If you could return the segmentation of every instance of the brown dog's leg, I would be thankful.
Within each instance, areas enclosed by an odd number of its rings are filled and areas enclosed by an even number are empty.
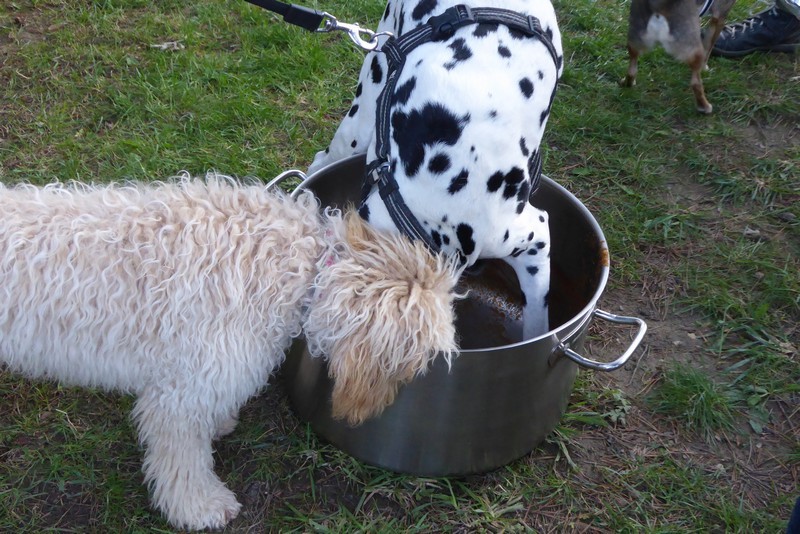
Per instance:
[[[635,80],[638,70],[638,58],[641,53],[630,45],[627,46],[630,59],[628,69],[625,77],[621,80],[620,85],[627,87],[631,87],[635,85]]]
[[[705,64],[707,64],[713,46],[721,32],[725,24],[725,20],[716,17],[712,17],[706,30],[703,34],[703,47],[705,51]]]
[[[706,60],[706,54],[704,50],[698,50],[691,58],[688,63],[691,69],[691,79],[690,84],[695,97],[698,111],[704,114],[710,114],[713,109],[711,105],[706,98],[701,77],[701,70],[704,68]]]

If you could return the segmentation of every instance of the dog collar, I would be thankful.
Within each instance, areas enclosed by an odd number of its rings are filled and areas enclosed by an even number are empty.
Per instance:
[[[708,11],[712,5],[714,0],[705,0],[699,12],[699,17],[703,17]]]
[[[377,100],[376,121],[376,159],[367,165],[362,195],[363,203],[374,185],[378,186],[381,197],[394,223],[400,231],[413,240],[422,240],[433,253],[441,249],[424,229],[403,200],[389,162],[390,137],[389,133],[391,100],[399,77],[409,53],[419,46],[428,42],[445,40],[452,36],[457,29],[470,24],[487,23],[502,24],[529,37],[538,39],[545,45],[555,65],[559,65],[558,55],[552,42],[542,29],[540,21],[536,17],[524,15],[510,10],[494,8],[470,8],[465,5],[456,5],[431,18],[424,24],[398,38],[391,35],[378,51],[385,54],[388,64],[387,81]],[[541,159],[536,151],[536,156],[529,161],[529,170],[531,177],[531,194],[539,186],[542,168]]]

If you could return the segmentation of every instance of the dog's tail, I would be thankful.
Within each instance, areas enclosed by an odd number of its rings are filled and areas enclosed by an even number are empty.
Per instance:
[[[449,362],[457,352],[453,302],[457,296],[454,290],[460,271],[454,262],[433,254],[421,243],[412,241],[400,235],[379,232],[370,227],[355,213],[350,212],[343,218],[330,218],[337,243],[335,258],[328,260],[315,281],[315,292],[305,326],[309,350],[312,355],[327,357],[330,377],[334,380],[333,398],[333,417],[346,419],[353,426],[379,414],[393,402],[399,387],[419,374],[424,374],[438,353]]]

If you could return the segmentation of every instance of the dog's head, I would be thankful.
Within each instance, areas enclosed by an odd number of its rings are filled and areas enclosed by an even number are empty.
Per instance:
[[[332,400],[334,417],[344,419],[354,426],[378,414],[393,402],[399,387],[419,374],[425,373],[433,359],[440,353],[449,363],[456,350],[453,302],[456,297],[454,290],[459,274],[458,266],[441,256],[432,254],[422,243],[414,242],[399,234],[378,232],[370,226],[351,210],[344,218],[330,217],[336,257],[323,262],[315,284],[314,295],[304,327],[310,354],[327,358],[329,374],[334,381]]]

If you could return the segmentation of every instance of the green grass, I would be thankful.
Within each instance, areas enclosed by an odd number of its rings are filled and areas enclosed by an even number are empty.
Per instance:
[[[429,479],[393,474],[358,462],[316,438],[290,411],[279,384],[246,405],[237,432],[217,444],[217,470],[246,506],[229,531],[416,531],[781,532],[798,489],[800,377],[800,94],[797,56],[756,54],[737,61],[713,58],[703,80],[715,114],[698,116],[688,84],[688,69],[657,50],[641,58],[637,87],[622,89],[617,83],[626,70],[627,0],[558,0],[556,6],[564,42],[565,70],[546,133],[545,172],[580,198],[597,218],[610,244],[612,273],[600,306],[646,317],[651,326],[642,356],[615,374],[580,373],[568,411],[558,429],[533,453],[490,474],[453,479]],[[341,35],[308,34],[243,1],[17,0],[0,4],[0,182],[61,180],[109,181],[165,179],[183,169],[198,175],[212,168],[228,174],[268,179],[289,168],[304,168],[332,136],[351,99],[363,55]],[[128,419],[132,398],[27,381],[0,372],[0,531],[169,531],[169,525],[149,509],[135,433]],[[376,0],[298,2],[330,12],[343,20],[374,28],[385,6]],[[588,347],[594,355],[612,354],[617,335],[594,325]],[[741,0],[730,18],[742,19],[764,4]],[[151,46],[176,41],[176,51]]]
[[[684,365],[679,365],[669,369],[665,374],[663,383],[651,400],[655,412],[668,414],[683,422],[689,429],[700,433],[709,441],[717,430],[730,431],[734,428],[736,405],[739,395],[727,384],[716,382],[702,370]]]

